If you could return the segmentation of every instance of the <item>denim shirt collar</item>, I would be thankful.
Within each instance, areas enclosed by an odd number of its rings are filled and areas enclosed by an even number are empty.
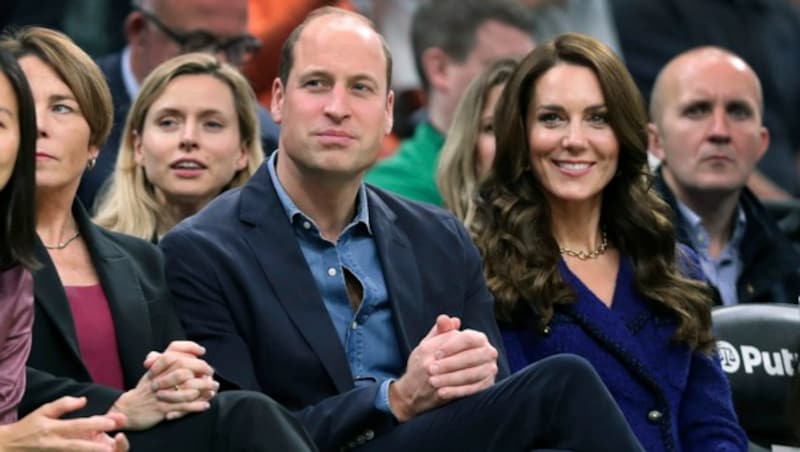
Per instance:
[[[297,207],[283,187],[277,176],[276,168],[277,158],[282,151],[278,150],[273,152],[268,161],[268,169],[271,181],[290,223],[296,224],[297,219],[309,221],[318,230],[312,219]],[[369,218],[369,211],[365,184],[362,182],[359,187],[356,200],[357,208],[354,218],[345,229],[346,230],[357,224],[363,224],[370,235],[372,234]]]

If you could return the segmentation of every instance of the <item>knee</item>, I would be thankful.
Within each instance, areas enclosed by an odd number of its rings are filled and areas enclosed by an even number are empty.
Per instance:
[[[545,416],[553,410],[565,406],[564,400],[581,400],[586,393],[592,393],[602,384],[592,366],[586,359],[576,355],[560,354],[540,360],[519,371],[500,383],[502,388],[508,392],[510,402],[505,406],[507,410],[515,415],[519,412],[536,413],[540,416]],[[543,419],[534,415],[534,419]]]
[[[564,375],[573,375],[582,376],[589,375],[596,376],[596,371],[590,362],[579,355],[565,353],[551,356],[538,362],[555,372]]]
[[[600,378],[591,363],[584,358],[580,356],[572,354],[558,354],[543,359],[532,364],[520,372],[527,375],[527,378],[534,379],[552,388],[563,387],[572,387],[579,385],[590,384],[594,382],[600,382]]]
[[[576,375],[596,374],[595,370],[590,362],[581,356],[567,353],[563,353],[547,357],[534,363],[528,367],[537,368],[541,371],[551,372],[563,375],[575,374]]]
[[[219,422],[223,425],[239,422],[243,419],[258,418],[279,420],[292,418],[291,414],[279,404],[269,397],[261,393],[252,391],[225,391],[218,394],[214,399],[218,405],[219,409]]]

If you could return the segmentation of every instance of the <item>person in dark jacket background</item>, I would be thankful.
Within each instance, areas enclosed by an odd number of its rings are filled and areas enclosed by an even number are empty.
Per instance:
[[[720,48],[702,47],[682,53],[665,66],[656,81],[650,108],[650,151],[662,161],[654,186],[674,210],[678,240],[690,246],[698,255],[707,278],[716,288],[724,305],[746,302],[772,302],[797,303],[800,292],[800,256],[756,197],[746,186],[747,181],[769,146],[769,133],[762,123],[764,108],[760,82],[753,70],[738,56]]]

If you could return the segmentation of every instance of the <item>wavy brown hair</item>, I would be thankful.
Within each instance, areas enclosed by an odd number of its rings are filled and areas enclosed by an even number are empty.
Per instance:
[[[604,189],[600,222],[605,226],[608,239],[622,255],[632,259],[634,270],[634,288],[658,310],[672,315],[678,324],[674,339],[708,353],[713,345],[710,314],[711,298],[708,286],[684,276],[680,266],[670,208],[651,189],[651,174],[647,165],[647,118],[641,96],[631,76],[619,58],[604,44],[587,36],[572,33],[562,35],[537,48],[522,61],[508,82],[498,104],[494,119],[497,147],[492,171],[480,187],[474,217],[468,226],[484,259],[487,282],[496,299],[496,313],[500,321],[516,323],[531,312],[540,326],[550,322],[555,306],[573,303],[577,295],[562,279],[558,269],[559,248],[551,229],[551,215],[544,191],[533,170],[530,160],[526,116],[539,78],[555,65],[568,64],[583,66],[593,71],[602,89],[611,126],[619,142],[618,172]]]

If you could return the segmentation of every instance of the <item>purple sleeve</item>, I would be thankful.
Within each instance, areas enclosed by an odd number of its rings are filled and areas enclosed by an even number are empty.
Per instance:
[[[731,392],[728,380],[722,369],[717,355],[708,356],[694,351],[689,373],[688,382],[681,399],[679,419],[679,427],[683,452],[740,452],[748,450],[747,436],[739,424],[733,406]]]
[[[25,387],[25,366],[31,347],[31,335],[33,320],[33,280],[31,274],[19,265],[0,273],[0,425],[17,421],[17,406],[22,398]]]

